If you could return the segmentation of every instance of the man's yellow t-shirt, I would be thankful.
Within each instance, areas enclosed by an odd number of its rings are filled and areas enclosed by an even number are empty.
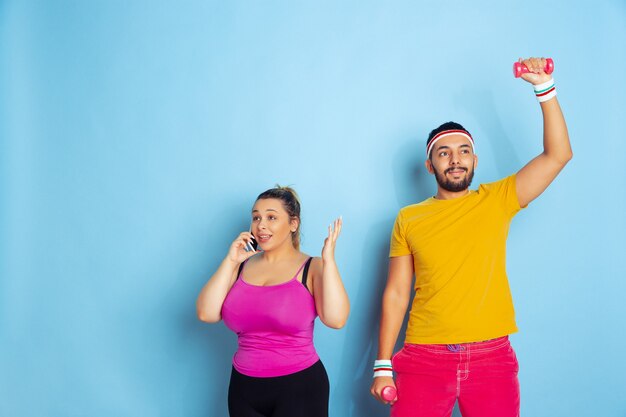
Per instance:
[[[411,309],[405,342],[416,344],[444,344],[474,342],[496,338],[516,332],[515,314],[505,266],[506,241],[511,219],[521,209],[516,195],[515,174],[502,180],[488,184],[481,184],[477,190],[472,190],[466,196],[450,200],[438,200],[434,198],[401,209],[396,219],[391,239],[390,257],[413,255],[415,274],[415,295]]]

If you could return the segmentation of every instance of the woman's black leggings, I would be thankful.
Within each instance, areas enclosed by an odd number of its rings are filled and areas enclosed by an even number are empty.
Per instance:
[[[322,362],[318,361],[310,367],[301,371],[288,375],[276,377],[262,378],[246,376],[232,369],[228,395],[228,404],[230,417],[328,417],[329,383],[328,377]]]

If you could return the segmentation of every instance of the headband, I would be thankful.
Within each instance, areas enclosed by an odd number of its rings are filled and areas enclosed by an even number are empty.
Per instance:
[[[451,130],[446,130],[439,133],[431,138],[427,143],[427,158],[430,154],[430,153],[436,142],[445,137],[453,135],[460,135],[466,137],[470,142],[472,147],[472,151],[474,151],[474,141],[472,137],[468,132],[464,130],[453,129]]]

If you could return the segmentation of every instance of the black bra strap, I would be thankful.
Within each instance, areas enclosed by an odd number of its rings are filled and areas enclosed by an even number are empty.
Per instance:
[[[239,267],[237,274],[237,278],[235,279],[239,279],[240,276],[245,264],[247,260],[243,262],[242,262]]]
[[[302,279],[302,283],[305,287],[309,288],[307,286],[307,278],[308,272],[311,262],[313,258],[311,256],[306,262],[303,270]]]

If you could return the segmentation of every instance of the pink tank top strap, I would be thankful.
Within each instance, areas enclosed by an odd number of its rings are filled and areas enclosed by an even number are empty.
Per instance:
[[[295,274],[292,279],[293,280],[297,278],[297,277],[300,273],[307,265],[312,258],[310,256],[300,267]]]

